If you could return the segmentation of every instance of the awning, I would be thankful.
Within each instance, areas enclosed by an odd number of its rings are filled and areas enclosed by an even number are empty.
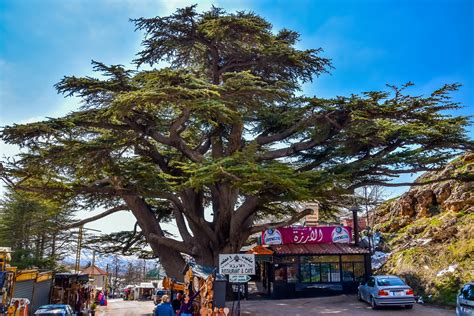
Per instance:
[[[258,245],[254,247],[246,252],[247,254],[264,255],[272,255],[274,252],[266,247],[265,247],[261,245]]]
[[[274,251],[275,255],[346,255],[369,254],[369,250],[364,248],[359,247],[351,244],[335,243],[323,243],[319,244],[296,244],[274,245],[269,246],[270,249]]]
[[[272,257],[274,253],[274,252],[267,247],[260,245],[258,245],[247,251],[245,252],[248,254],[255,254],[255,258],[256,262],[272,262]]]

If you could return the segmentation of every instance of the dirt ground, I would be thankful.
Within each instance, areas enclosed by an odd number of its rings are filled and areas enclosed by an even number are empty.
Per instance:
[[[392,307],[379,310],[371,310],[369,305],[358,301],[356,297],[352,295],[339,295],[339,296],[308,298],[285,300],[258,300],[242,301],[241,306],[241,315],[284,316],[331,315],[345,316],[386,315],[405,315],[428,316],[441,316],[454,315],[454,310],[444,309],[429,306],[419,305],[415,305],[412,310],[401,308]],[[150,301],[134,301],[110,300],[107,307],[100,307],[99,312],[95,314],[101,316],[107,315],[120,316],[145,315],[151,315],[153,308],[153,303]],[[227,306],[232,309],[232,302],[228,302]]]

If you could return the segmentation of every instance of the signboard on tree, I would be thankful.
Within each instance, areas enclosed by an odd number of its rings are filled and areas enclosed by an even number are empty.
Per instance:
[[[255,275],[255,254],[220,254],[219,257],[219,274],[240,275]]]

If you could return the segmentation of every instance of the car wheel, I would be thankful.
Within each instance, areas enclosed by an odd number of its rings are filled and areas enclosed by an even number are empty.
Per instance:
[[[405,305],[405,308],[408,309],[413,309],[413,305]]]
[[[358,295],[358,300],[362,302],[363,301],[360,291],[358,291],[357,297]]]
[[[371,296],[370,303],[373,310],[374,310],[378,309],[378,305],[376,303],[374,298],[372,297]]]

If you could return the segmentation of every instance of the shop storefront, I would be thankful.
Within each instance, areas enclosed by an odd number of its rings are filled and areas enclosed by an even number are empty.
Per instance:
[[[332,226],[323,227],[290,227],[267,231],[262,234],[262,246],[255,247],[252,252],[256,255],[260,273],[259,278],[268,295],[274,298],[287,298],[308,294],[327,293],[331,291],[354,292],[360,282],[366,279],[371,274],[370,255],[368,250],[357,246],[351,243],[352,239],[350,227]]]

